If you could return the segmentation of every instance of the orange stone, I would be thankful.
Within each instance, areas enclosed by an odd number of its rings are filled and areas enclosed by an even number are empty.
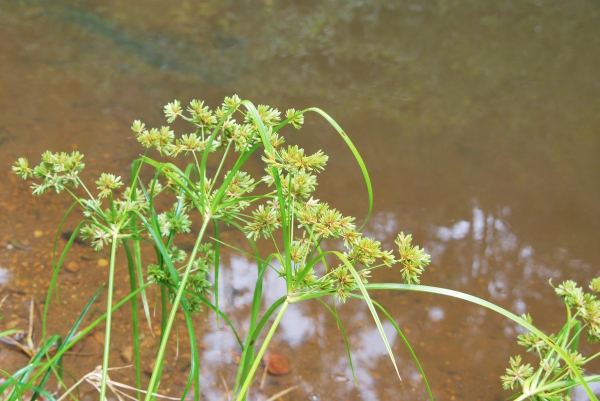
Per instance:
[[[272,375],[280,376],[289,374],[291,370],[290,365],[287,358],[280,354],[273,353],[269,353],[264,356],[263,360],[266,365],[267,372]]]

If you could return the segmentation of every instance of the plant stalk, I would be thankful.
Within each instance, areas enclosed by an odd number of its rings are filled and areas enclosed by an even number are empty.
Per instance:
[[[145,398],[145,401],[149,401],[152,399],[152,395],[155,391],[159,376],[158,372],[162,369],[155,368],[162,365],[170,332],[176,317],[178,308],[186,286],[187,280],[199,247],[208,224],[212,220],[209,218],[205,218],[197,239],[196,243],[190,256],[189,261],[181,281],[178,283],[179,287],[169,315],[169,317],[162,336],[160,346],[157,355],[155,365],[148,387],[148,391]]]
[[[109,361],[110,349],[111,326],[112,314],[112,303],[114,287],[114,275],[116,254],[117,242],[118,238],[117,231],[115,231],[112,238],[109,272],[108,292],[107,299],[107,306],[104,350],[102,367],[101,386],[99,400],[105,400],[107,375]]]
[[[236,401],[241,401],[244,397],[251,383],[255,373],[262,358],[263,357],[274,334],[276,329],[278,326],[289,303],[285,301],[282,306],[271,327],[260,349],[248,374],[236,399]]]

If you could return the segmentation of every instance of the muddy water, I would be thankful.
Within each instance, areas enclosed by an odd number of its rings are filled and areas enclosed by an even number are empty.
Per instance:
[[[361,152],[373,178],[376,211],[366,230],[391,248],[398,231],[411,232],[433,257],[422,283],[471,293],[520,314],[529,311],[540,328],[550,332],[560,327],[564,310],[547,283],[570,278],[583,284],[600,273],[600,249],[597,245],[600,226],[600,7],[593,0],[568,3],[537,1],[477,3],[441,0],[408,2],[285,1],[231,2],[0,1],[0,216],[2,248],[0,252],[0,295],[10,294],[2,310],[1,328],[25,327],[32,296],[40,306],[51,276],[51,243],[57,224],[70,203],[66,196],[31,197],[28,188],[7,170],[20,155],[35,160],[41,152],[77,149],[86,155],[85,178],[91,181],[103,170],[126,176],[130,162],[140,151],[128,128],[134,119],[142,119],[149,125],[163,124],[162,107],[168,100],[200,98],[215,106],[230,93],[280,108],[322,106],[345,128]],[[403,381],[399,383],[365,306],[350,301],[339,309],[353,348],[359,388],[354,388],[341,334],[324,308],[315,302],[291,307],[273,343],[273,350],[290,359],[293,373],[281,377],[267,376],[263,392],[252,393],[260,400],[291,386],[299,386],[282,400],[371,400],[424,399],[427,395],[414,363],[389,324],[385,325],[397,357]],[[439,400],[464,399],[499,400],[511,395],[499,383],[509,357],[523,351],[515,344],[516,327],[504,319],[464,302],[430,295],[377,293],[373,296],[388,309],[413,346]],[[322,175],[317,195],[346,213],[364,219],[367,202],[357,166],[334,132],[314,117],[296,141],[308,149],[323,149],[331,156],[328,170]],[[107,273],[100,260],[81,259],[92,250],[76,245],[66,262],[72,267],[60,274],[60,300],[53,305],[49,331],[64,334]],[[234,378],[237,347],[231,331],[214,329],[214,317],[198,317],[198,336],[203,346],[205,399],[221,400]],[[221,293],[224,310],[242,327],[256,270],[249,260],[226,254]],[[77,378],[92,370],[101,360],[101,335],[91,335],[69,357],[66,364]],[[174,395],[181,388],[190,357],[183,345],[179,358],[171,354],[162,389]],[[112,366],[123,366],[129,340],[128,309],[118,312]],[[0,346],[0,367],[14,370],[27,359],[7,346]],[[266,301],[276,299],[284,290],[274,277],[266,277]],[[377,281],[399,280],[397,268],[377,273]],[[149,351],[157,342],[144,326],[142,344]],[[127,293],[126,272],[119,273],[117,295]],[[121,372],[114,377],[132,384],[133,373]],[[100,302],[91,314],[98,317],[103,307]],[[83,397],[97,398],[89,387]]]

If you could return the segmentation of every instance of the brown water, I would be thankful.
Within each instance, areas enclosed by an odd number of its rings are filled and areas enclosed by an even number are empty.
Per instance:
[[[135,118],[152,125],[163,124],[162,107],[168,100],[201,98],[214,106],[231,93],[279,108],[317,106],[326,110],[344,127],[361,152],[374,182],[375,213],[366,230],[391,248],[397,231],[409,232],[432,256],[432,264],[422,278],[424,284],[446,287],[487,299],[518,314],[530,312],[539,327],[549,332],[562,326],[564,309],[548,284],[570,278],[583,284],[600,273],[600,175],[600,7],[597,2],[516,1],[512,2],[418,1],[403,3],[391,1],[265,1],[260,2],[58,1],[0,1],[0,219],[3,247],[0,251],[0,296],[9,293],[0,327],[25,327],[31,296],[41,303],[50,279],[50,252],[54,231],[69,203],[66,196],[31,197],[27,186],[8,171],[12,162],[22,155],[36,161],[41,152],[77,149],[86,155],[85,178],[91,181],[103,170],[126,176],[130,161],[141,152],[128,127]],[[359,386],[354,389],[341,335],[328,313],[316,302],[291,307],[273,343],[273,350],[290,358],[292,374],[267,378],[262,399],[292,385],[300,386],[282,400],[367,400],[426,399],[426,392],[412,360],[390,325],[384,325],[395,350],[403,380],[399,382],[365,306],[350,301],[339,309],[353,346]],[[500,400],[510,395],[499,384],[509,357],[523,351],[515,342],[517,328],[505,319],[461,301],[428,295],[378,293],[374,297],[388,308],[413,345],[438,400]],[[322,149],[331,156],[328,170],[322,175],[317,195],[348,214],[364,218],[367,202],[357,166],[337,135],[314,116],[297,140],[308,149]],[[79,257],[90,249],[77,245],[68,260],[74,270],[61,273],[60,304],[52,310],[50,330],[64,334],[94,291],[106,278],[106,269]],[[204,345],[202,370],[206,400],[224,399],[224,381],[231,388],[238,349],[230,330],[215,331],[212,316],[198,319],[199,338]],[[246,258],[226,254],[221,293],[225,311],[243,325],[255,269]],[[101,345],[92,335],[66,361],[77,378],[101,362]],[[178,395],[190,357],[183,352],[169,363],[162,388]],[[125,365],[118,354],[131,342],[127,308],[117,314],[112,366]],[[0,367],[13,370],[27,359],[5,345],[0,347]],[[267,276],[267,302],[282,294],[281,283]],[[399,280],[396,268],[378,273],[377,281]],[[120,273],[116,295],[127,293],[126,272]],[[148,350],[157,344],[145,327],[142,341]],[[10,242],[26,246],[23,250],[5,248]],[[132,372],[117,376],[132,384]],[[103,308],[100,303],[91,315],[98,316]]]

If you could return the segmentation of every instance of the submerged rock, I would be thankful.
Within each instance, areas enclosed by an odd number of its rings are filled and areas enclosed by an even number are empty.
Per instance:
[[[290,365],[288,359],[284,356],[280,354],[272,353],[264,355],[263,360],[266,366],[267,372],[272,375],[280,376],[289,374],[291,370]]]

